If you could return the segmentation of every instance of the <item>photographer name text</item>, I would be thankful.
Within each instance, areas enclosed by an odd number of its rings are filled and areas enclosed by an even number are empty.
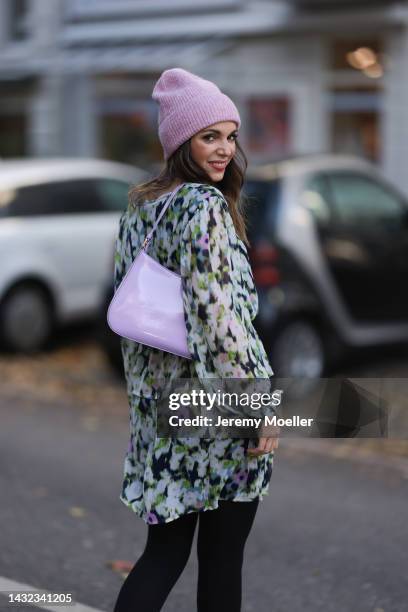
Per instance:
[[[247,418],[235,417],[225,417],[219,416],[214,424],[214,418],[200,415],[190,418],[173,415],[169,417],[169,425],[173,427],[254,427],[258,428],[262,425],[266,427],[268,426],[287,427],[311,427],[314,418],[302,418],[297,415],[287,418],[279,417],[276,415],[259,418],[251,417]]]

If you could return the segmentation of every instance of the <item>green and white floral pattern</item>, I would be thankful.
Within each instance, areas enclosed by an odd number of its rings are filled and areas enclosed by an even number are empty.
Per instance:
[[[188,346],[194,359],[190,360],[122,338],[121,344],[130,410],[130,439],[124,462],[124,478],[120,499],[148,524],[168,522],[190,512],[211,510],[218,507],[218,500],[250,501],[256,497],[262,498],[267,494],[273,467],[273,453],[254,457],[247,456],[245,450],[254,442],[247,439],[202,439],[196,438],[164,439],[155,438],[157,382],[161,379],[190,378],[268,378],[274,375],[263,346],[252,324],[258,310],[258,298],[245,244],[237,236],[227,203],[220,191],[212,186],[196,183],[185,183],[159,223],[147,252],[163,265],[181,275],[185,318],[188,335]],[[167,194],[154,201],[145,202],[133,210],[127,209],[120,218],[115,250],[114,285],[116,290],[163,207]]]

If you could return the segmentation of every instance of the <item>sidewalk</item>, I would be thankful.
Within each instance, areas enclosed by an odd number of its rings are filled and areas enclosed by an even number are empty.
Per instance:
[[[404,440],[372,439],[327,439],[308,439],[304,438],[290,439],[287,438],[280,441],[279,448],[277,454],[282,451],[291,455],[296,455],[304,453],[309,453],[336,458],[340,460],[356,461],[377,468],[385,467],[395,469],[406,479],[408,479],[408,441]]]

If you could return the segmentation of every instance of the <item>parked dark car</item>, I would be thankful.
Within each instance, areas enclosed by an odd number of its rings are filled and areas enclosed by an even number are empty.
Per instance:
[[[254,323],[268,353],[272,367],[278,376],[314,378],[327,375],[344,355],[353,348],[382,345],[408,341],[408,285],[402,281],[408,277],[408,204],[406,198],[384,179],[372,165],[358,158],[338,155],[308,155],[248,169],[244,191],[248,198],[249,237],[252,247],[248,250],[259,298],[259,313]],[[108,331],[106,338],[115,361],[120,364],[120,354]]]
[[[269,354],[273,370],[280,375],[315,377],[324,375],[348,349],[408,341],[408,291],[402,281],[408,273],[408,204],[404,196],[395,189],[367,162],[354,157],[333,155],[318,155],[284,161],[254,169],[248,175],[246,190],[254,199],[250,214],[251,224],[250,237],[252,244],[250,255],[260,303],[256,326]]]

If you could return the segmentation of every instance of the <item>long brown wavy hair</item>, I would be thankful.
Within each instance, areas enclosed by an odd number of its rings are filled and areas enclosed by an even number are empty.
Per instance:
[[[147,200],[155,199],[166,192],[172,185],[180,180],[184,182],[196,182],[211,185],[219,189],[226,199],[236,232],[240,239],[249,247],[250,245],[247,235],[247,227],[246,209],[247,199],[241,192],[248,163],[246,156],[238,141],[236,141],[236,151],[234,156],[226,167],[222,181],[213,182],[207,174],[194,160],[191,154],[190,139],[182,145],[169,157],[163,169],[158,176],[148,181],[135,186],[129,191],[129,208],[133,208]]]

